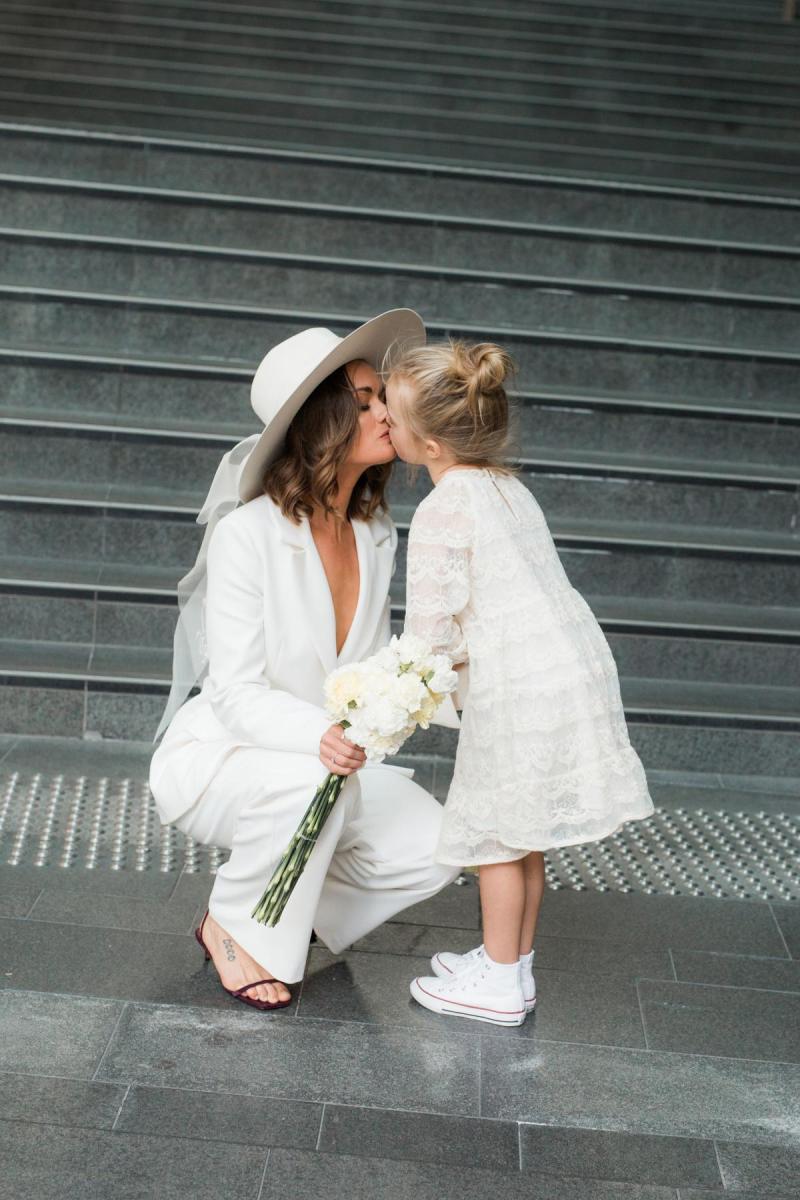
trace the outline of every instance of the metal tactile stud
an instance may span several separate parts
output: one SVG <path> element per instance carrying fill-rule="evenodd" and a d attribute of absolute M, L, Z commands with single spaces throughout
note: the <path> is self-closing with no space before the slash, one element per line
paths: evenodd
<path fill-rule="evenodd" d="M 557 848 L 545 854 L 545 881 L 547 888 L 746 898 L 792 900 L 800 898 L 800 822 L 794 813 L 714 809 L 685 807 L 658 810 L 644 821 L 632 822 L 601 841 Z M 196 844 L 173 827 L 161 825 L 147 782 L 121 778 L 99 778 L 13 771 L 0 775 L 0 852 L 5 862 L 93 869 L 214 873 L 227 858 L 228 850 Z M 470 878 L 462 872 L 458 882 L 463 886 Z"/>

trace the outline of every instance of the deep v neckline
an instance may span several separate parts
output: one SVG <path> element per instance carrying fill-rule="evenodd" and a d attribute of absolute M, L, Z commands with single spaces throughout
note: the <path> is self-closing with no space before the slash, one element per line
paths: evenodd
<path fill-rule="evenodd" d="M 365 557 L 362 542 L 363 534 L 359 532 L 359 526 L 364 524 L 356 520 L 351 521 L 356 548 L 359 577 L 357 601 L 349 627 L 340 651 L 336 651 L 336 611 L 331 588 L 322 558 L 311 528 L 310 521 L 307 521 L 307 530 L 313 551 L 329 600 L 329 615 L 332 625 L 332 642 L 334 659 L 338 664 L 342 659 L 355 630 L 363 606 L 365 586 Z"/>

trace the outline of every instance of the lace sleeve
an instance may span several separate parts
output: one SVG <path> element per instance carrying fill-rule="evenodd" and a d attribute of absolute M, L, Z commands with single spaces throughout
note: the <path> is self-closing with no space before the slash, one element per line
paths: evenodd
<path fill-rule="evenodd" d="M 435 493 L 416 510 L 409 532 L 407 573 L 405 629 L 427 641 L 436 653 L 446 653 L 454 663 L 468 661 L 467 641 L 458 618 L 470 599 L 470 573 L 473 526 L 467 498 L 457 486 L 448 485 L 447 500 L 441 500 Z"/>

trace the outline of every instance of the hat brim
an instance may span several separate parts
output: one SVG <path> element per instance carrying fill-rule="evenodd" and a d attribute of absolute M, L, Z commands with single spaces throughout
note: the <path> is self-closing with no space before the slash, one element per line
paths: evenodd
<path fill-rule="evenodd" d="M 379 365 L 389 347 L 397 341 L 408 347 L 424 344 L 426 339 L 425 328 L 421 318 L 414 310 L 402 308 L 390 310 L 371 319 L 343 338 L 341 342 L 317 364 L 305 379 L 287 398 L 265 429 L 250 454 L 240 476 L 239 493 L 241 501 L 245 502 L 259 495 L 262 475 L 266 467 L 276 458 L 282 447 L 291 422 L 305 401 L 319 384 L 337 369 L 351 361 L 363 359 L 374 366 Z"/>

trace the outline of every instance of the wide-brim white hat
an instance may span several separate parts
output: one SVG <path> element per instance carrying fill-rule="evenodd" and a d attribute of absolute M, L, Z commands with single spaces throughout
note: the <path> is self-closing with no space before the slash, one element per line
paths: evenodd
<path fill-rule="evenodd" d="M 320 383 L 338 368 L 353 360 L 365 360 L 376 368 L 380 366 L 387 350 L 395 343 L 403 349 L 424 344 L 426 336 L 422 319 L 414 310 L 402 308 L 388 311 L 366 322 L 342 339 L 326 327 L 314 327 L 303 330 L 273 347 L 260 362 L 251 384 L 251 405 L 265 427 L 249 455 L 240 475 L 239 496 L 244 503 L 260 494 L 263 470 L 280 454 L 290 424 L 302 405 Z"/>

